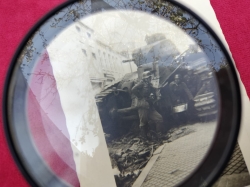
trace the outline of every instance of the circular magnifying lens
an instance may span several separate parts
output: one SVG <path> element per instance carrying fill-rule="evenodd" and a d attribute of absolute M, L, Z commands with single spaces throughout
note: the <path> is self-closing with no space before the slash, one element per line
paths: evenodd
<path fill-rule="evenodd" d="M 12 62 L 6 82 L 4 110 L 6 135 L 15 160 L 27 180 L 34 186 L 117 186 L 121 187 L 158 186 L 209 186 L 216 180 L 230 156 L 238 133 L 241 111 L 239 87 L 233 64 L 227 52 L 213 31 L 198 17 L 184 6 L 172 1 L 149 1 L 129 0 L 125 2 L 118 0 L 89 0 L 67 2 L 48 15 L 32 29 L 18 50 Z"/>

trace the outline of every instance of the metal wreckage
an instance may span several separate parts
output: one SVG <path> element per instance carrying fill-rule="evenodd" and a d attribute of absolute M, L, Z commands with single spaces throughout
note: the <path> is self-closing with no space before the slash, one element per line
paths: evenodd
<path fill-rule="evenodd" d="M 137 71 L 127 74 L 118 82 L 107 87 L 96 95 L 96 101 L 106 139 L 113 168 L 118 171 L 115 175 L 117 186 L 131 186 L 147 163 L 156 149 L 164 143 L 172 141 L 180 136 L 190 133 L 184 126 L 189 123 L 190 124 L 197 122 L 203 122 L 215 119 L 217 112 L 217 92 L 212 71 L 207 65 L 207 60 L 204 56 L 204 52 L 198 52 L 193 46 L 183 53 L 179 55 L 172 42 L 163 38 L 158 41 L 150 39 L 153 41 L 148 41 L 148 45 L 135 51 L 132 55 L 133 59 L 125 61 L 122 63 L 134 62 L 137 66 Z M 140 121 L 138 113 L 138 99 L 132 92 L 132 88 L 143 79 L 144 74 L 150 74 L 151 78 L 151 82 L 156 91 L 151 95 L 153 102 L 153 106 L 162 117 L 164 129 L 160 133 L 155 131 L 154 127 L 148 129 L 148 133 L 147 138 L 140 137 Z M 174 82 L 176 78 L 181 78 L 180 83 L 184 82 L 186 86 L 192 96 L 188 98 L 182 95 L 180 100 L 177 99 L 172 91 L 171 86 Z M 178 133 L 173 132 L 178 130 Z"/>

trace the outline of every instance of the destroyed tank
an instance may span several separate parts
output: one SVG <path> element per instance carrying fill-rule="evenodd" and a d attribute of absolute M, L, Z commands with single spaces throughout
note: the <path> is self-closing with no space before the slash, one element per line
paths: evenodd
<path fill-rule="evenodd" d="M 132 131 L 137 131 L 139 127 L 139 118 L 136 106 L 137 104 L 137 99 L 131 92 L 134 85 L 138 82 L 142 80 L 143 72 L 148 71 L 152 73 L 152 81 L 153 87 L 157 90 L 155 95 L 156 101 L 154 106 L 158 112 L 162 115 L 167 130 L 177 124 L 174 118 L 175 115 L 184 117 L 183 123 L 187 123 L 190 120 L 202 120 L 213 119 L 217 112 L 217 106 L 215 82 L 214 82 L 211 69 L 207 67 L 207 60 L 203 52 L 198 52 L 192 47 L 180 55 L 173 43 L 159 36 L 160 40 L 152 43 L 152 38 L 148 38 L 148 45 L 142 48 L 135 50 L 132 55 L 133 59 L 124 61 L 122 62 L 125 63 L 131 61 L 137 65 L 137 71 L 125 75 L 121 81 L 107 87 L 98 94 L 96 96 L 96 101 L 103 127 L 104 133 L 119 136 Z M 169 84 L 173 81 L 176 74 L 181 75 L 188 88 L 193 95 L 192 103 L 188 103 L 186 108 L 178 111 L 174 109 L 170 96 Z"/>

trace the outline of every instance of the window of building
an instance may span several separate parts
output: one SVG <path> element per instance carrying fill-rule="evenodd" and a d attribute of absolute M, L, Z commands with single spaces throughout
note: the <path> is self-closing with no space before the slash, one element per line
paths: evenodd
<path fill-rule="evenodd" d="M 82 51 L 85 55 L 86 57 L 87 55 L 87 53 L 85 49 L 82 49 Z"/>
<path fill-rule="evenodd" d="M 108 55 L 108 62 L 110 66 L 111 70 L 113 70 L 113 64 L 111 60 L 109 53 Z"/>
<path fill-rule="evenodd" d="M 96 59 L 96 57 L 95 53 L 92 53 L 93 58 Z"/>
<path fill-rule="evenodd" d="M 109 64 L 107 63 L 106 54 L 107 53 L 103 52 L 104 59 L 104 63 L 107 69 L 108 67 L 109 69 Z"/>
<path fill-rule="evenodd" d="M 80 32 L 81 30 L 82 29 L 78 26 L 76 26 L 77 31 Z"/>
<path fill-rule="evenodd" d="M 117 70 L 117 66 L 116 62 L 114 58 L 114 55 L 112 58 L 112 61 L 114 65 L 114 69 Z"/>

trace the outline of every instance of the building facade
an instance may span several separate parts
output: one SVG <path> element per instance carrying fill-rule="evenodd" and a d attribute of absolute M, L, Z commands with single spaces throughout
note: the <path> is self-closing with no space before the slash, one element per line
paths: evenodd
<path fill-rule="evenodd" d="M 80 32 L 81 36 L 81 41 L 82 50 L 84 58 L 88 64 L 89 70 L 89 75 L 93 89 L 96 95 L 100 91 L 108 86 L 120 81 L 125 74 L 133 72 L 137 69 L 136 65 L 132 62 L 127 63 L 123 63 L 124 59 L 125 60 L 131 59 L 130 55 L 125 52 L 117 52 L 113 49 L 96 38 L 95 31 L 90 28 L 81 22 L 77 22 L 76 29 Z"/>

